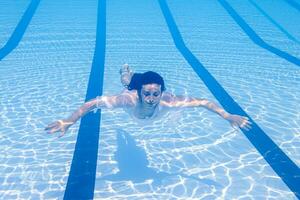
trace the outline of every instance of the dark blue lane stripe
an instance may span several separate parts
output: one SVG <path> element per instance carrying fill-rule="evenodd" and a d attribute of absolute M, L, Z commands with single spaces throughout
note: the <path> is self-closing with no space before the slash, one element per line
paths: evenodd
<path fill-rule="evenodd" d="M 293 0 L 285 0 L 289 5 L 293 7 L 299 11 L 300 11 L 300 4 Z"/>
<path fill-rule="evenodd" d="M 291 40 L 299 44 L 300 44 L 300 42 L 295 38 L 287 31 L 279 24 L 271 17 L 260 7 L 252 0 L 248 0 L 259 12 L 263 15 L 276 27 Z"/>
<path fill-rule="evenodd" d="M 295 194 L 300 199 L 300 171 L 298 167 L 290 159 L 264 132 L 248 115 L 232 98 L 222 87 L 217 81 L 205 68 L 195 56 L 191 52 L 186 46 L 179 31 L 171 13 L 165 0 L 158 0 L 162 11 L 176 47 L 198 75 L 210 91 L 215 97 L 219 102 L 228 112 L 245 116 L 249 117 L 252 123 L 252 128 L 248 131 L 242 130 L 245 135 L 249 140 L 261 154 L 264 158 L 278 175 L 287 185 Z"/>
<path fill-rule="evenodd" d="M 40 2 L 40 0 L 32 0 L 30 4 L 24 14 L 22 18 L 19 22 L 13 33 L 5 45 L 0 50 L 0 61 L 5 57 L 14 49 L 15 49 L 21 40 L 32 18 Z"/>
<path fill-rule="evenodd" d="M 243 20 L 241 16 L 239 16 L 237 12 L 230 6 L 226 0 L 218 0 L 218 1 L 224 8 L 228 13 L 235 21 L 244 31 L 253 42 L 262 48 L 263 48 L 282 58 L 283 58 L 289 62 L 290 62 L 298 66 L 300 66 L 300 61 L 298 58 L 291 55 L 272 46 L 268 44 L 260 38 L 252 28 Z"/>
<path fill-rule="evenodd" d="M 71 167 L 69 176 L 64 196 L 64 200 L 85 199 L 93 199 L 95 183 L 98 149 L 99 134 L 101 115 L 101 111 L 95 113 L 91 112 L 84 116 L 81 121 L 76 144 Z M 98 0 L 98 15 L 97 26 L 96 43 L 92 67 L 89 79 L 88 87 L 85 102 L 97 96 L 102 95 L 103 87 L 103 81 L 105 57 L 106 29 L 106 0 Z"/>

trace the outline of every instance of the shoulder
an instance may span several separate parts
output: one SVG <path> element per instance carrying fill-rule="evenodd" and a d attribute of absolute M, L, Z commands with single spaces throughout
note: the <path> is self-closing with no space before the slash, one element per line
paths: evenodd
<path fill-rule="evenodd" d="M 167 93 L 162 96 L 162 100 L 161 104 L 162 106 L 171 107 L 186 107 L 201 106 L 205 104 L 207 100 L 203 99 L 196 98 L 182 95 L 176 95 L 171 93 Z"/>
<path fill-rule="evenodd" d="M 164 92 L 161 98 L 161 100 L 160 105 L 164 107 L 174 107 L 174 103 L 178 100 L 177 99 L 176 95 L 169 92 Z"/>
<path fill-rule="evenodd" d="M 171 102 L 175 100 L 176 99 L 176 95 L 173 94 L 169 92 L 164 92 L 162 95 L 162 96 L 161 100 L 167 102 Z"/>
<path fill-rule="evenodd" d="M 115 96 L 115 98 L 118 104 L 126 106 L 132 106 L 136 105 L 137 100 L 138 96 L 137 97 L 137 92 L 135 91 L 124 90 L 121 94 Z"/>
<path fill-rule="evenodd" d="M 111 108 L 126 107 L 130 107 L 136 105 L 137 99 L 135 94 L 133 93 L 122 92 L 121 94 L 108 96 L 98 96 L 98 97 L 94 99 L 94 103 L 96 106 L 98 108 L 103 106 L 107 108 Z"/>
<path fill-rule="evenodd" d="M 164 92 L 166 93 L 163 93 L 162 98 L 163 101 L 171 103 L 171 102 L 186 101 L 190 99 L 191 99 L 191 97 L 180 95 L 176 95 L 172 93 L 168 92 Z"/>

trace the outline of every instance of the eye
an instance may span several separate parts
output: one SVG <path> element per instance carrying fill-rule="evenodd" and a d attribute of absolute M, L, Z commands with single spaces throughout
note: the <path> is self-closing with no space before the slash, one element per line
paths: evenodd
<path fill-rule="evenodd" d="M 144 96 L 149 96 L 151 94 L 148 92 L 144 92 L 144 94 L 143 92 Z"/>
<path fill-rule="evenodd" d="M 161 94 L 159 92 L 155 92 L 153 95 L 156 97 L 157 97 Z"/>

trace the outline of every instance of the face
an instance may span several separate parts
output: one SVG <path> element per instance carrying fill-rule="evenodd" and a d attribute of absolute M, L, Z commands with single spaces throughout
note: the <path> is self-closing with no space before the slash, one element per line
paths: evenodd
<path fill-rule="evenodd" d="M 161 86 L 162 85 L 154 84 L 147 84 L 142 86 L 140 98 L 142 103 L 147 106 L 152 107 L 156 106 L 160 101 L 162 95 Z"/>

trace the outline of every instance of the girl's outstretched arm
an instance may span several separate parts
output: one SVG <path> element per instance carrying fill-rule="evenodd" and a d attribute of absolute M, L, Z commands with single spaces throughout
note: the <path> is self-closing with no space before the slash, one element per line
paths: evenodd
<path fill-rule="evenodd" d="M 89 112 L 95 109 L 108 108 L 112 109 L 112 108 L 128 106 L 132 105 L 133 101 L 133 100 L 130 96 L 126 95 L 118 95 L 114 96 L 100 96 L 96 98 L 90 100 L 86 102 L 68 117 L 66 119 L 58 120 L 50 124 L 44 129 L 50 134 L 57 132 L 61 132 L 61 133 L 60 137 L 64 135 L 67 131 L 69 127 L 76 123 L 76 121 L 82 117 Z"/>
<path fill-rule="evenodd" d="M 203 107 L 219 115 L 223 118 L 227 120 L 233 127 L 239 127 L 248 130 L 251 128 L 251 123 L 247 117 L 242 116 L 228 113 L 222 108 L 215 103 L 210 101 L 206 99 L 194 98 L 190 97 L 178 96 L 172 96 L 165 104 L 170 107 Z"/>

